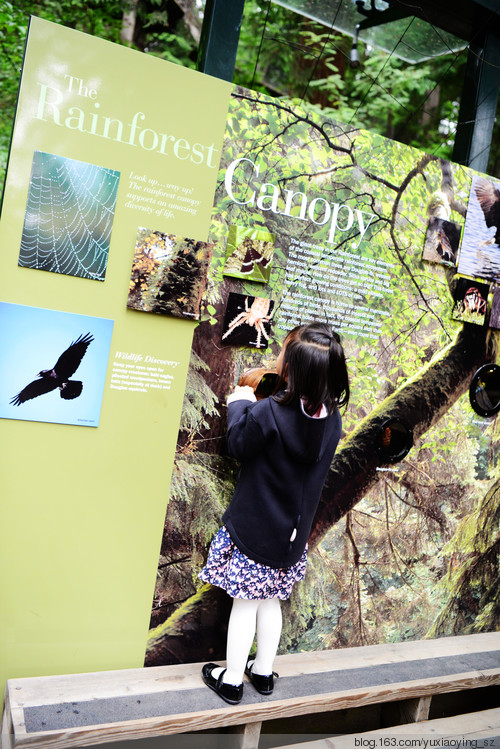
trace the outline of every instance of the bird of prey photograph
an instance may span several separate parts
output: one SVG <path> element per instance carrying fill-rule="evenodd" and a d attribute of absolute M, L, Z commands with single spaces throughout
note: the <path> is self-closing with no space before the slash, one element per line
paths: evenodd
<path fill-rule="evenodd" d="M 97 427 L 100 421 L 114 324 L 112 319 L 26 305 L 18 305 L 0 301 L 0 419 L 70 425 L 82 427 Z"/>
<path fill-rule="evenodd" d="M 68 400 L 73 399 L 81 395 L 83 388 L 83 381 L 70 379 L 79 367 L 88 347 L 95 338 L 89 333 L 80 336 L 74 341 L 69 346 L 60 356 L 52 368 L 43 370 L 38 373 L 38 378 L 32 381 L 10 400 L 11 404 L 18 406 L 27 401 L 45 394 L 59 388 L 61 398 Z"/>
<path fill-rule="evenodd" d="M 475 182 L 474 189 L 484 215 L 484 219 L 487 227 L 495 227 L 494 242 L 500 246 L 500 191 L 494 182 L 481 178 L 477 178 Z"/>
<path fill-rule="evenodd" d="M 500 283 L 500 184 L 494 181 L 478 175 L 473 175 L 458 265 L 458 272 L 464 275 L 481 278 Z"/>

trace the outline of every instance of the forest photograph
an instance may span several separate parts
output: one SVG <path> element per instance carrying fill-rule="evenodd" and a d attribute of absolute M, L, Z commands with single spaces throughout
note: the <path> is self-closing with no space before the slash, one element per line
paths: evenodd
<path fill-rule="evenodd" d="M 194 319 L 199 319 L 201 311 L 201 302 L 206 285 L 208 270 L 213 249 L 213 244 L 162 232 L 140 228 L 137 235 L 127 305 L 131 309 Z"/>
<path fill-rule="evenodd" d="M 224 658 L 224 625 L 231 600 L 220 590 L 200 583 L 197 577 L 234 487 L 238 464 L 227 456 L 225 445 L 226 399 L 244 371 L 251 367 L 273 367 L 280 344 L 292 323 L 328 319 L 334 298 L 345 315 L 336 322 L 346 351 L 352 396 L 343 416 L 343 434 L 324 488 L 309 540 L 309 564 L 305 581 L 296 587 L 285 607 L 281 652 L 334 648 L 494 630 L 499 624 L 498 573 L 500 476 L 494 450 L 498 440 L 495 418 L 481 418 L 471 408 L 467 392 L 475 371 L 497 356 L 497 334 L 488 328 L 486 311 L 481 325 L 452 319 L 458 277 L 456 267 L 422 260 L 430 216 L 444 217 L 458 227 L 465 221 L 472 178 L 471 170 L 368 132 L 323 119 L 316 109 L 234 88 L 209 239 L 215 244 L 201 322 L 195 332 L 152 610 L 145 665 Z M 268 285 L 224 276 L 228 226 L 260 227 L 275 235 L 273 263 Z M 275 304 L 268 348 L 262 351 L 223 342 L 225 309 L 230 295 L 261 296 L 264 292 Z M 344 222 L 334 241 L 320 213 L 304 221 L 300 197 L 287 214 L 281 209 L 287 189 L 330 212 L 339 204 L 365 217 L 364 222 Z M 378 449 L 387 423 L 406 424 L 412 440 L 392 463 Z M 355 276 L 354 254 L 371 268 L 389 268 L 390 282 L 358 284 L 354 295 L 349 280 Z M 377 309 L 385 310 L 377 337 L 344 321 Z M 238 196 L 227 191 L 227 171 L 238 158 L 253 166 L 238 180 Z M 282 313 L 289 298 L 294 300 L 295 321 Z"/>

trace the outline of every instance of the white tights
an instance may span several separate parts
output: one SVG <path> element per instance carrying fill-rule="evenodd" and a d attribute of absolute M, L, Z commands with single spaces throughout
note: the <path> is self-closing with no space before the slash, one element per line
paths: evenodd
<path fill-rule="evenodd" d="M 257 654 L 252 666 L 253 673 L 263 675 L 270 675 L 273 670 L 273 664 L 280 640 L 282 625 L 282 618 L 280 602 L 278 598 L 259 600 L 251 600 L 234 598 L 228 627 L 227 650 L 227 669 L 223 679 L 224 683 L 238 685 L 242 683 L 244 673 L 252 643 L 257 631 Z M 216 678 L 220 675 L 221 669 L 214 669 L 212 675 Z"/>

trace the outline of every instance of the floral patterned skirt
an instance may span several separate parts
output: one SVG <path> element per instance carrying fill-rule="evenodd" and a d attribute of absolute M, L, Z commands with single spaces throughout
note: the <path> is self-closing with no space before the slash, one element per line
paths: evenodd
<path fill-rule="evenodd" d="M 223 526 L 216 534 L 211 544 L 207 562 L 199 574 L 201 580 L 224 589 L 233 598 L 240 598 L 258 600 L 271 598 L 288 599 L 291 594 L 294 583 L 304 579 L 307 560 L 307 547 L 298 563 L 288 568 L 273 568 L 251 560 L 238 549 L 231 539 L 227 529 Z"/>

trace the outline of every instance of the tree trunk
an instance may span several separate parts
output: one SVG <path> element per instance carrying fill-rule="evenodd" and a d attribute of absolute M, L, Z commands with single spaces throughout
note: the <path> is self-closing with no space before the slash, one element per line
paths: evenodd
<path fill-rule="evenodd" d="M 193 339 L 193 349 L 210 368 L 210 386 L 213 392 L 218 399 L 220 416 L 206 416 L 206 420 L 209 425 L 208 429 L 201 432 L 199 438 L 205 440 L 204 452 L 220 452 L 220 439 L 225 437 L 227 428 L 226 409 L 225 404 L 227 395 L 233 391 L 236 377 L 234 355 L 234 347 L 222 343 L 223 324 L 225 308 L 225 301 L 213 305 L 216 310 L 214 318 L 217 322 L 213 326 L 208 322 L 204 322 L 196 328 Z M 232 287 L 225 278 L 221 291 L 221 295 L 225 300 Z"/>
<path fill-rule="evenodd" d="M 183 11 L 184 15 L 183 19 L 197 45 L 200 41 L 202 21 L 197 10 L 196 4 L 191 0 L 175 0 L 178 7 Z"/>
<path fill-rule="evenodd" d="M 152 666 L 177 663 L 194 662 L 205 660 L 222 660 L 225 656 L 225 645 L 227 633 L 227 626 L 231 605 L 231 598 L 220 589 L 205 584 L 199 591 L 181 605 L 169 619 L 150 633 L 145 660 L 145 666 Z"/>
<path fill-rule="evenodd" d="M 136 12 L 138 0 L 133 0 L 128 10 L 123 13 L 121 34 L 120 35 L 122 42 L 130 46 L 132 45 L 134 37 L 136 18 Z"/>

